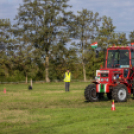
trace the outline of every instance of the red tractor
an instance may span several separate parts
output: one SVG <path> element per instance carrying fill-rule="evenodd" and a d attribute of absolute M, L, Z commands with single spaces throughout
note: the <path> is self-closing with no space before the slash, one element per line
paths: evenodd
<path fill-rule="evenodd" d="M 102 67 L 99 71 L 99 75 L 96 76 L 95 81 L 92 82 L 92 84 L 88 85 L 85 90 L 84 95 L 87 101 L 95 102 L 102 98 L 104 94 L 107 94 L 108 99 L 114 99 L 114 101 L 119 102 L 123 102 L 127 101 L 127 99 L 132 93 L 134 96 L 134 47 L 130 46 L 120 46 L 122 47 L 117 46 L 113 46 L 108 48 L 107 47 L 106 56 L 104 67 Z"/>

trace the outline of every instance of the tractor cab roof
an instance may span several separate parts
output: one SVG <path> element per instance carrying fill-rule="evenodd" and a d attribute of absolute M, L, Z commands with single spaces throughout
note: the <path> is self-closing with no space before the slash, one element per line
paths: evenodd
<path fill-rule="evenodd" d="M 128 50 L 134 50 L 134 47 L 132 46 L 110 46 L 112 47 L 108 47 L 107 50 L 123 50 L 121 49 L 125 50 L 123 49 Z"/>

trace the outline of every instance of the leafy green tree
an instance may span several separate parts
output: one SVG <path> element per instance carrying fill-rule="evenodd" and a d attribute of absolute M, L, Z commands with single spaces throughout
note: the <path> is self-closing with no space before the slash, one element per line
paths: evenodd
<path fill-rule="evenodd" d="M 105 54 L 106 54 L 105 51 L 101 51 L 103 50 L 99 51 L 99 57 L 97 58 L 95 53 L 93 49 L 92 51 L 89 52 L 86 56 L 87 59 L 91 59 L 92 60 L 88 60 L 86 64 L 87 75 L 89 79 L 94 79 L 96 75 L 96 70 L 99 70 L 101 65 L 104 66 Z"/>
<path fill-rule="evenodd" d="M 96 13 L 95 14 L 91 11 L 86 10 L 88 9 L 84 9 L 80 12 L 81 11 L 76 12 L 79 14 L 76 16 L 75 23 L 75 28 L 74 28 L 75 30 L 74 35 L 78 40 L 77 42 L 72 44 L 75 48 L 76 46 L 77 51 L 81 52 L 79 54 L 81 58 L 81 60 L 83 71 L 83 75 L 84 81 L 87 81 L 86 72 L 85 63 L 85 59 L 84 52 L 89 46 L 91 42 L 91 38 L 93 37 L 94 33 L 98 28 L 97 24 L 100 20 L 99 15 L 100 14 Z"/>
<path fill-rule="evenodd" d="M 118 33 L 118 40 L 117 45 L 124 46 L 128 44 L 127 37 L 126 39 L 126 34 L 124 33 Z"/>
<path fill-rule="evenodd" d="M 89 52 L 86 52 L 86 57 L 87 61 L 88 61 L 86 67 L 88 71 L 87 75 L 88 74 L 92 79 L 96 74 L 96 70 L 100 69 L 100 65 L 103 65 L 104 63 L 105 55 L 105 51 L 102 50 L 106 49 L 109 45 L 117 44 L 118 42 L 118 33 L 117 35 L 114 31 L 116 27 L 114 25 L 113 27 L 112 19 L 110 17 L 104 16 L 100 19 L 102 20 L 102 24 L 99 28 L 95 29 L 98 30 L 94 34 L 91 41 L 93 42 L 97 41 L 98 43 L 98 47 L 100 48 L 99 52 L 99 56 L 100 57 L 96 58 L 96 52 L 97 48 L 96 50 L 91 49 L 90 45 L 88 49 L 89 50 L 93 50 Z M 87 59 L 92 59 L 90 60 Z"/>
<path fill-rule="evenodd" d="M 7 76 L 5 77 L 9 76 L 9 68 L 13 67 L 12 66 L 10 62 L 9 52 L 10 50 L 9 46 L 12 44 L 11 29 L 11 23 L 9 19 L 0 19 L 0 64 L 1 66 L 0 71 L 0 75 L 3 76 Z"/>
<path fill-rule="evenodd" d="M 25 34 L 24 33 L 22 37 L 21 35 L 22 39 L 21 37 L 21 43 L 18 47 L 17 49 L 15 61 L 14 61 L 17 66 L 17 67 L 19 70 L 19 71 L 23 72 L 24 75 L 26 79 L 26 82 L 27 84 L 28 78 L 31 78 L 31 82 L 33 77 L 34 78 L 38 72 L 38 66 L 37 61 L 39 57 L 38 54 L 37 50 L 35 49 L 34 48 L 30 42 L 29 41 Z"/>
<path fill-rule="evenodd" d="M 52 53 L 51 52 L 50 61 L 50 68 L 51 80 L 61 80 L 59 81 L 63 80 L 64 74 L 66 70 L 67 69 L 69 68 L 72 73 L 73 73 L 73 71 L 77 68 L 75 64 L 77 61 L 78 60 L 77 57 L 75 50 L 74 50 L 70 48 L 69 47 L 69 51 L 66 47 L 62 46 L 59 42 L 56 46 L 52 46 L 56 48 L 52 48 L 54 49 L 58 49 Z M 73 77 L 73 74 L 72 75 Z"/>
<path fill-rule="evenodd" d="M 130 43 L 134 42 L 134 31 L 132 31 L 131 33 L 130 31 L 129 38 L 130 42 L 128 43 Z"/>
<path fill-rule="evenodd" d="M 102 18 L 102 26 L 99 28 L 97 37 L 94 39 L 98 40 L 100 48 L 101 47 L 102 48 L 106 48 L 110 45 L 114 44 L 119 41 L 115 38 L 117 38 L 114 31 L 116 27 L 113 25 L 112 20 L 110 17 L 104 16 Z"/>
<path fill-rule="evenodd" d="M 23 29 L 24 29 L 31 41 L 31 42 L 38 51 L 38 54 L 39 52 L 41 58 L 44 58 L 45 62 L 45 76 L 46 82 L 49 82 L 50 81 L 49 76 L 49 62 L 50 54 L 54 51 L 52 46 L 57 45 L 58 41 L 59 43 L 62 38 L 62 45 L 64 45 L 69 41 L 66 34 L 68 30 L 67 26 L 68 26 L 69 21 L 69 17 L 72 13 L 72 12 L 65 10 L 69 7 L 71 6 L 67 5 L 68 0 L 34 0 L 32 1 L 28 0 L 24 0 L 23 3 L 24 4 L 20 6 L 18 14 L 16 17 L 16 18 Z"/>

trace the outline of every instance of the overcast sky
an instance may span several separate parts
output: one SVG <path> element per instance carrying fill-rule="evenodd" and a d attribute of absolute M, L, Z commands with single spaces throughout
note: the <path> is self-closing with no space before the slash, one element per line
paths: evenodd
<path fill-rule="evenodd" d="M 94 13 L 97 12 L 100 14 L 100 17 L 104 15 L 108 16 L 106 17 L 111 17 L 113 20 L 113 25 L 116 26 L 116 30 L 114 31 L 120 32 L 124 32 L 128 34 L 129 33 L 134 30 L 134 0 L 70 0 L 68 4 L 72 6 L 71 11 L 72 9 L 75 13 L 78 11 L 80 11 L 85 8 L 94 12 Z M 0 0 L 0 19 L 10 18 L 12 22 L 17 12 L 17 8 L 19 8 L 19 4 L 22 3 L 23 0 Z"/>

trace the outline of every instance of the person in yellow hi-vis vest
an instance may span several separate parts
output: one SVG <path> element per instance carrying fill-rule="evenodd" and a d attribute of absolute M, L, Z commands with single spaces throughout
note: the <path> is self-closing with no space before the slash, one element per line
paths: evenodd
<path fill-rule="evenodd" d="M 69 70 L 68 68 L 64 75 L 65 88 L 65 91 L 69 92 L 70 83 L 71 79 L 71 72 L 70 74 Z"/>

